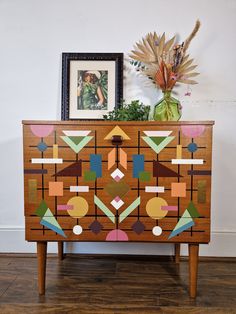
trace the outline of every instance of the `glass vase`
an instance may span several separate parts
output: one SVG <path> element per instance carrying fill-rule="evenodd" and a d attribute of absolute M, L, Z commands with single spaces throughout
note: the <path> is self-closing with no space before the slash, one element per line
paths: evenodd
<path fill-rule="evenodd" d="M 171 96 L 171 91 L 164 91 L 163 94 L 163 98 L 155 105 L 154 110 L 153 118 L 157 121 L 178 121 L 181 117 L 181 106 L 180 101 Z"/>

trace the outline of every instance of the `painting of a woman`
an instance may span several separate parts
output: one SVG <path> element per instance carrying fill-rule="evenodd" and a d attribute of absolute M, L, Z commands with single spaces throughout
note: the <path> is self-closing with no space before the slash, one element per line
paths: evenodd
<path fill-rule="evenodd" d="M 91 71 L 78 71 L 78 77 L 77 100 L 77 110 L 107 110 L 107 71 Z"/>

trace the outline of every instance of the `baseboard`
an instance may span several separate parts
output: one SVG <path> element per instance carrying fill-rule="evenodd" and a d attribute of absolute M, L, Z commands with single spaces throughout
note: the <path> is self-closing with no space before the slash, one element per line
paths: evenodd
<path fill-rule="evenodd" d="M 65 243 L 65 251 L 69 253 L 94 254 L 98 253 L 101 254 L 131 254 L 146 255 L 144 254 L 153 255 L 173 255 L 174 251 L 173 244 L 147 243 L 111 243 L 101 242 L 97 243 L 93 242 L 79 243 L 75 242 Z M 19 226 L 0 226 L 0 253 L 36 253 L 36 247 L 35 243 L 25 241 L 25 232 L 23 227 Z M 211 237 L 211 241 L 209 245 L 200 245 L 200 256 L 236 257 L 236 232 L 224 230 L 225 231 L 212 231 Z M 49 243 L 48 250 L 49 253 L 57 253 L 57 243 Z M 188 255 L 187 245 L 183 244 L 181 247 L 181 255 L 184 256 Z"/>

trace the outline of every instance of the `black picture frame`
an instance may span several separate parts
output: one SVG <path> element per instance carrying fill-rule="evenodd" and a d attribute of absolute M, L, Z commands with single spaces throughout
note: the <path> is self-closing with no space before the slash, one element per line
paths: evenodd
<path fill-rule="evenodd" d="M 61 120 L 98 119 L 103 119 L 102 115 L 107 113 L 107 112 L 119 107 L 123 98 L 123 53 L 86 53 L 62 52 L 62 93 L 61 116 Z M 104 95 L 107 90 L 106 96 L 106 103 L 99 101 L 96 105 L 94 100 L 97 96 L 96 94 L 90 106 L 87 97 L 81 102 L 81 96 L 78 95 L 82 89 L 83 84 L 82 75 L 89 75 L 96 78 L 98 80 L 102 75 L 105 79 L 104 90 Z M 90 109 L 85 110 L 85 104 Z M 83 95 L 85 98 L 86 93 L 84 91 Z M 85 87 L 87 82 L 83 82 Z M 102 96 L 104 101 L 105 97 Z M 79 82 L 80 79 L 81 85 Z"/>

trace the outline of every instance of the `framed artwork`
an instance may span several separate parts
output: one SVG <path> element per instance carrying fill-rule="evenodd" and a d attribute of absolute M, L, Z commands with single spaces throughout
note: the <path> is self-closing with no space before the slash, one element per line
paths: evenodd
<path fill-rule="evenodd" d="M 119 106 L 123 97 L 123 53 L 62 53 L 62 101 L 61 118 L 62 120 L 85 119 L 103 119 L 103 115 Z"/>

